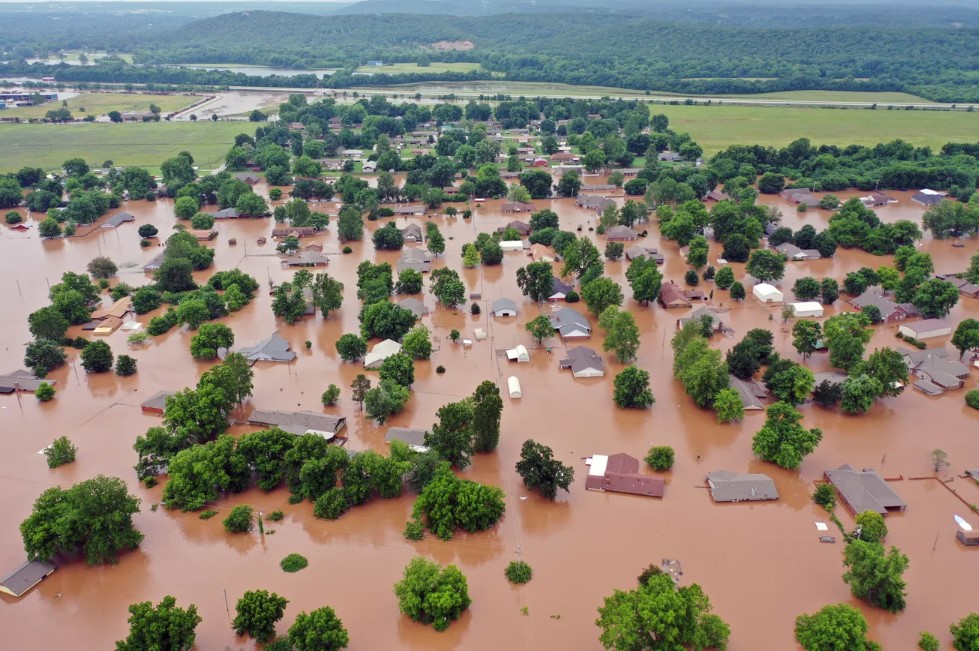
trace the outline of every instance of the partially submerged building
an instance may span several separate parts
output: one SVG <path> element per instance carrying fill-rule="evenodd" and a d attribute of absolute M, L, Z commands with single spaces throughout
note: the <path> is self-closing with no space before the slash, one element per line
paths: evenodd
<path fill-rule="evenodd" d="M 629 455 L 622 453 L 610 455 L 593 455 L 584 461 L 589 467 L 585 488 L 589 490 L 624 493 L 654 497 L 663 497 L 665 490 L 665 481 L 660 478 L 639 474 L 639 460 Z"/>
<path fill-rule="evenodd" d="M 386 339 L 373 347 L 366 355 L 364 359 L 364 367 L 367 369 L 375 369 L 380 368 L 384 360 L 391 356 L 401 352 L 401 344 L 390 339 Z"/>
<path fill-rule="evenodd" d="M 898 332 L 905 336 L 917 340 L 922 340 L 944 336 L 948 336 L 952 334 L 952 326 L 949 322 L 942 319 L 923 319 L 923 320 L 899 325 Z"/>
<path fill-rule="evenodd" d="M 765 408 L 765 404 L 770 394 L 764 384 L 757 380 L 751 379 L 747 380 L 743 380 L 731 374 L 729 377 L 729 387 L 735 390 L 739 397 L 745 410 L 760 410 Z"/>
<path fill-rule="evenodd" d="M 950 355 L 948 350 L 944 348 L 914 350 L 899 346 L 896 351 L 901 354 L 911 375 L 918 379 L 912 385 L 917 389 L 929 395 L 938 395 L 946 391 L 954 390 L 962 387 L 965 379 L 969 377 L 969 369 L 964 363 Z"/>
<path fill-rule="evenodd" d="M 493 301 L 491 307 L 491 312 L 493 316 L 498 317 L 516 316 L 518 308 L 516 301 L 512 299 L 503 297 Z"/>
<path fill-rule="evenodd" d="M 871 511 L 883 515 L 893 512 L 903 512 L 907 505 L 890 487 L 874 469 L 857 470 L 847 463 L 838 468 L 824 471 L 824 478 L 834 486 L 842 502 L 855 514 Z"/>
<path fill-rule="evenodd" d="M 548 297 L 548 301 L 554 301 L 565 300 L 569 292 L 573 291 L 573 286 L 554 276 L 552 276 L 552 284 L 551 293 Z"/>
<path fill-rule="evenodd" d="M 175 393 L 161 390 L 157 392 L 152 396 L 140 404 L 142 412 L 150 415 L 163 416 L 165 411 L 166 400 Z"/>
<path fill-rule="evenodd" d="M 691 303 L 680 288 L 671 281 L 662 284 L 658 300 L 664 308 L 677 308 L 690 307 Z"/>
<path fill-rule="evenodd" d="M 576 310 L 569 307 L 565 307 L 556 311 L 549 317 L 551 325 L 559 334 L 563 339 L 570 339 L 587 338 L 591 336 L 591 327 L 587 318 Z"/>
<path fill-rule="evenodd" d="M 567 357 L 559 361 L 559 368 L 563 370 L 568 369 L 572 370 L 573 377 L 582 378 L 602 377 L 605 373 L 605 368 L 604 363 L 600 355 L 592 349 L 584 346 L 580 346 L 568 349 Z"/>
<path fill-rule="evenodd" d="M 385 442 L 389 444 L 393 441 L 399 441 L 404 443 L 415 452 L 423 453 L 428 451 L 429 448 L 425 445 L 425 438 L 428 431 L 421 429 L 417 429 L 397 427 L 390 427 L 385 436 Z"/>
<path fill-rule="evenodd" d="M 56 570 L 56 566 L 50 563 L 39 561 L 26 561 L 1 579 L 0 580 L 0 591 L 17 598 L 22 596 Z"/>
<path fill-rule="evenodd" d="M 327 415 L 304 411 L 294 412 L 255 409 L 247 419 L 248 424 L 265 427 L 277 427 L 282 430 L 296 435 L 314 434 L 319 435 L 329 440 L 337 436 L 346 427 L 346 418 L 342 416 Z"/>
<path fill-rule="evenodd" d="M 425 273 L 430 271 L 432 259 L 432 255 L 427 250 L 415 248 L 404 249 L 396 264 L 398 274 L 407 269 L 411 269 L 420 273 Z"/>
<path fill-rule="evenodd" d="M 260 361 L 289 363 L 296 359 L 296 354 L 290 350 L 290 343 L 274 332 L 272 335 L 260 341 L 253 346 L 245 347 L 230 351 L 225 348 L 219 348 L 217 352 L 220 359 L 224 360 L 229 352 L 235 352 L 244 356 L 246 360 L 252 364 Z"/>
<path fill-rule="evenodd" d="M 883 322 L 891 323 L 920 315 L 918 311 L 911 303 L 900 304 L 893 301 L 890 293 L 878 287 L 870 287 L 858 296 L 850 300 L 850 304 L 860 310 L 873 306 L 879 310 Z"/>
<path fill-rule="evenodd" d="M 26 370 L 15 370 L 0 375 L 0 394 L 11 394 L 19 391 L 28 392 L 32 392 L 36 391 L 40 384 L 46 382 L 50 385 L 56 384 L 56 381 L 52 379 L 39 378 L 33 372 Z"/>
<path fill-rule="evenodd" d="M 720 470 L 707 473 L 706 482 L 714 502 L 731 502 L 776 500 L 779 496 L 774 482 L 769 476 L 758 473 L 736 473 L 724 470 Z"/>

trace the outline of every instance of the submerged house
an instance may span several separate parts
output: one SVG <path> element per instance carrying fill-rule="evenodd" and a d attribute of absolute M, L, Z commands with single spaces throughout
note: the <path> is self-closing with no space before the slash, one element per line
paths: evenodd
<path fill-rule="evenodd" d="M 563 370 L 568 369 L 572 370 L 573 377 L 582 378 L 602 377 L 605 373 L 605 367 L 602 359 L 597 352 L 590 348 L 583 346 L 580 346 L 568 349 L 567 357 L 559 361 L 559 367 Z"/>
<path fill-rule="evenodd" d="M 952 335 L 952 325 L 947 321 L 940 319 L 925 319 L 923 320 L 899 325 L 898 332 L 908 338 L 920 340 Z"/>
<path fill-rule="evenodd" d="M 503 297 L 492 302 L 491 309 L 492 316 L 498 317 L 517 316 L 517 303 L 512 299 Z"/>
<path fill-rule="evenodd" d="M 879 311 L 883 322 L 891 323 L 919 315 L 918 311 L 911 303 L 901 304 L 894 302 L 891 298 L 891 294 L 878 287 L 870 287 L 861 294 L 848 302 L 856 308 L 862 310 L 869 306 L 875 306 Z"/>
<path fill-rule="evenodd" d="M 384 360 L 391 356 L 401 352 L 402 345 L 394 340 L 387 339 L 375 345 L 366 355 L 364 359 L 364 367 L 367 369 L 375 369 L 380 368 Z"/>
<path fill-rule="evenodd" d="M 57 569 L 53 564 L 41 561 L 25 561 L 25 562 L 0 579 L 0 591 L 14 597 L 20 598 Z"/>
<path fill-rule="evenodd" d="M 795 261 L 816 260 L 823 258 L 817 249 L 803 249 L 793 244 L 785 242 L 776 246 L 773 249 L 785 256 L 789 260 Z"/>
<path fill-rule="evenodd" d="M 550 317 L 551 326 L 559 333 L 562 339 L 587 338 L 591 336 L 591 327 L 587 318 L 576 310 L 569 307 L 565 307 L 556 311 Z"/>
<path fill-rule="evenodd" d="M 764 384 L 755 379 L 743 380 L 733 375 L 729 376 L 729 387 L 736 391 L 740 399 L 745 410 L 760 410 L 765 408 L 765 404 L 770 394 Z"/>
<path fill-rule="evenodd" d="M 565 300 L 569 292 L 573 291 L 573 286 L 556 277 L 552 277 L 552 284 L 551 293 L 548 297 L 548 301 L 554 301 Z"/>
<path fill-rule="evenodd" d="M 638 239 L 638 234 L 630 227 L 622 225 L 617 225 L 608 229 L 605 235 L 607 240 L 612 241 L 632 241 Z"/>
<path fill-rule="evenodd" d="M 40 384 L 46 382 L 50 385 L 56 384 L 56 380 L 37 377 L 33 372 L 26 370 L 15 370 L 0 375 L 0 394 L 11 394 L 19 391 L 28 392 L 32 392 L 36 391 Z"/>
<path fill-rule="evenodd" d="M 884 515 L 893 512 L 903 512 L 907 505 L 888 485 L 874 469 L 856 470 L 847 463 L 838 468 L 824 471 L 824 478 L 835 487 L 843 503 L 855 514 L 871 511 Z"/>
<path fill-rule="evenodd" d="M 422 300 L 410 297 L 397 301 L 397 305 L 402 308 L 408 310 L 418 319 L 429 314 L 429 310 Z"/>
<path fill-rule="evenodd" d="M 908 367 L 909 372 L 917 379 L 913 384 L 915 388 L 929 395 L 938 395 L 946 391 L 954 390 L 962 387 L 965 379 L 969 377 L 969 368 L 959 360 L 949 356 L 949 352 L 944 348 L 913 350 L 898 346 L 897 352 L 901 354 Z"/>
<path fill-rule="evenodd" d="M 652 259 L 658 264 L 663 264 L 665 261 L 665 255 L 654 248 L 648 248 L 637 245 L 633 245 L 625 249 L 624 254 L 626 259 L 630 261 L 641 256 Z"/>
<path fill-rule="evenodd" d="M 427 452 L 429 448 L 425 443 L 425 438 L 428 432 L 422 429 L 417 429 L 397 427 L 390 427 L 385 436 L 385 442 L 389 444 L 393 441 L 399 441 L 404 443 L 410 447 L 413 451 L 421 453 Z"/>
<path fill-rule="evenodd" d="M 432 256 L 427 250 L 415 248 L 404 249 L 398 260 L 396 267 L 399 274 L 406 269 L 411 269 L 420 273 L 426 273 L 431 270 Z"/>
<path fill-rule="evenodd" d="M 690 307 L 691 303 L 680 288 L 671 281 L 662 284 L 658 300 L 664 308 L 675 308 Z"/>
<path fill-rule="evenodd" d="M 303 411 L 294 412 L 255 409 L 247 419 L 248 424 L 265 427 L 275 427 L 296 435 L 314 434 L 319 435 L 329 440 L 337 436 L 346 427 L 346 418 L 342 416 L 336 416 Z"/>
<path fill-rule="evenodd" d="M 290 350 L 290 343 L 274 332 L 272 335 L 260 341 L 253 346 L 245 347 L 230 351 L 225 348 L 219 348 L 217 352 L 220 359 L 224 360 L 229 352 L 236 352 L 244 356 L 246 360 L 253 364 L 258 361 L 277 362 L 289 363 L 296 359 L 296 354 Z"/>
<path fill-rule="evenodd" d="M 586 480 L 586 489 L 596 491 L 615 492 L 662 498 L 665 491 L 665 481 L 660 478 L 639 474 L 639 460 L 629 455 L 622 453 L 610 455 L 593 455 L 585 460 L 589 468 Z"/>
<path fill-rule="evenodd" d="M 731 502 L 776 500 L 779 496 L 774 481 L 768 475 L 756 473 L 736 473 L 724 470 L 720 470 L 707 473 L 706 482 L 714 502 Z"/>
<path fill-rule="evenodd" d="M 101 228 L 116 228 L 126 222 L 135 222 L 135 216 L 128 212 L 120 212 L 108 218 L 101 226 Z"/>
<path fill-rule="evenodd" d="M 175 394 L 173 392 L 163 391 L 158 391 L 152 396 L 140 404 L 142 412 L 150 415 L 163 416 L 165 411 L 166 399 Z"/>

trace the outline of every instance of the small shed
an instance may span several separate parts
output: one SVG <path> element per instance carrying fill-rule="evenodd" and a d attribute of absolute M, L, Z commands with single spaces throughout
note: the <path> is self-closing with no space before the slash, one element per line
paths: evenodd
<path fill-rule="evenodd" d="M 501 241 L 500 244 L 501 247 L 504 252 L 516 252 L 523 251 L 524 245 L 521 240 L 514 240 L 512 241 Z"/>
<path fill-rule="evenodd" d="M 949 322 L 939 319 L 926 319 L 924 320 L 902 324 L 898 328 L 900 334 L 913 339 L 920 340 L 951 335 L 952 333 L 952 327 Z"/>
<path fill-rule="evenodd" d="M 0 579 L 0 592 L 19 598 L 49 575 L 55 571 L 56 567 L 50 563 L 39 561 L 26 561 L 16 569 Z"/>
<path fill-rule="evenodd" d="M 967 531 L 960 529 L 956 532 L 956 537 L 964 546 L 979 546 L 979 531 Z"/>
<path fill-rule="evenodd" d="M 795 317 L 822 317 L 824 314 L 824 309 L 822 304 L 818 302 L 798 302 L 790 304 Z"/>
<path fill-rule="evenodd" d="M 509 361 L 515 361 L 519 363 L 525 363 L 529 362 L 529 353 L 526 347 L 521 344 L 512 349 L 507 350 L 506 354 Z"/>
<path fill-rule="evenodd" d="M 522 398 L 522 391 L 520 383 L 518 379 L 514 376 L 510 376 L 507 381 L 509 394 L 511 398 Z"/>
<path fill-rule="evenodd" d="M 387 339 L 375 345 L 370 352 L 368 352 L 364 359 L 364 367 L 368 369 L 375 369 L 380 368 L 384 360 L 391 356 L 401 352 L 401 344 L 393 340 Z"/>
<path fill-rule="evenodd" d="M 753 286 L 752 291 L 754 296 L 760 301 L 764 303 L 780 303 L 784 301 L 784 296 L 782 292 L 774 286 L 767 283 L 760 283 Z"/>
<path fill-rule="evenodd" d="M 517 316 L 517 303 L 512 299 L 503 297 L 492 302 L 492 314 L 496 317 L 502 317 Z"/>

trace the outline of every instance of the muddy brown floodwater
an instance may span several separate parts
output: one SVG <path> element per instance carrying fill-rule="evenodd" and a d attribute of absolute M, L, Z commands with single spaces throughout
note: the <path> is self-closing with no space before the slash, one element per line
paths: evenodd
<path fill-rule="evenodd" d="M 934 631 L 949 647 L 948 625 L 977 608 L 973 587 L 979 583 L 979 556 L 956 543 L 953 514 L 979 519 L 935 481 L 899 481 L 892 485 L 909 504 L 906 514 L 888 516 L 889 542 L 909 555 L 907 610 L 896 616 L 859 605 L 842 581 L 841 545 L 818 544 L 814 522 L 828 519 L 808 498 L 823 470 L 845 463 L 881 469 L 885 477 L 929 476 L 929 452 L 938 447 L 948 452 L 950 477 L 979 464 L 975 435 L 979 414 L 965 407 L 961 390 L 933 399 L 913 391 L 877 402 L 869 414 L 854 418 L 806 404 L 804 424 L 824 429 L 824 441 L 795 473 L 756 460 L 749 446 L 764 414 L 749 414 L 740 425 L 717 425 L 712 412 L 697 410 L 671 375 L 670 338 L 680 313 L 627 302 L 643 333 L 637 364 L 651 372 L 656 403 L 649 411 L 621 411 L 612 404 L 612 380 L 622 366 L 605 355 L 609 372 L 603 379 L 577 380 L 557 368 L 565 348 L 531 350 L 531 363 L 509 366 L 496 351 L 530 341 L 522 326 L 543 309 L 522 298 L 515 284 L 515 270 L 529 261 L 523 254 L 507 253 L 501 266 L 460 271 L 469 291 L 482 294 L 482 316 L 437 308 L 430 294 L 424 297 L 434 314 L 424 319 L 438 341 L 431 362 L 418 362 L 412 399 L 390 426 L 430 427 L 440 406 L 470 393 L 484 379 L 496 381 L 504 391 L 503 433 L 497 453 L 477 456 L 466 476 L 505 489 L 507 513 L 495 530 L 414 544 L 401 537 L 413 497 L 371 502 L 333 521 L 315 519 L 309 503 L 289 506 L 284 488 L 265 494 L 256 489 L 221 500 L 216 507 L 222 515 L 238 502 L 287 514 L 263 537 L 225 535 L 220 517 L 204 522 L 194 514 L 149 509 L 160 500 L 161 486 L 147 490 L 135 480 L 133 440 L 160 420 L 141 413 L 138 404 L 155 392 L 191 386 L 206 367 L 189 356 L 189 333 L 175 330 L 137 351 L 127 351 L 125 331 L 106 337 L 116 353 L 129 352 L 139 360 L 139 373 L 133 377 L 85 376 L 72 349 L 71 364 L 53 373 L 59 395 L 44 405 L 29 395 L 0 397 L 0 570 L 24 559 L 17 524 L 29 515 L 33 500 L 50 485 L 67 486 L 100 473 L 122 477 L 143 503 L 134 523 L 146 536 L 139 550 L 104 568 L 68 562 L 20 601 L 0 596 L 0 617 L 7 648 L 106 649 L 127 633 L 127 605 L 173 594 L 181 604 L 196 603 L 202 618 L 197 649 L 255 648 L 250 640 L 236 637 L 228 624 L 236 601 L 246 589 L 270 589 L 290 599 L 279 633 L 283 633 L 299 612 L 330 604 L 351 632 L 351 649 L 599 649 L 596 609 L 614 588 L 631 588 L 642 567 L 671 557 L 683 562 L 683 584 L 700 583 L 732 630 L 730 650 L 793 649 L 793 619 L 829 603 L 852 602 L 868 616 L 871 637 L 888 649 L 910 649 L 920 630 Z M 345 305 L 327 321 L 318 316 L 291 326 L 274 320 L 267 291 L 227 320 L 241 346 L 278 330 L 300 355 L 292 365 L 256 365 L 254 404 L 265 408 L 322 410 L 318 397 L 331 382 L 344 389 L 340 405 L 327 411 L 347 415 L 351 448 L 384 451 L 385 428 L 364 420 L 349 398 L 349 383 L 362 367 L 340 362 L 332 343 L 340 334 L 358 330 L 355 268 L 361 260 L 396 261 L 397 253 L 374 253 L 369 236 L 348 254 L 332 257 L 328 272 L 346 284 Z M 149 282 L 140 267 L 159 250 L 139 248 L 136 226 L 153 222 L 165 238 L 173 229 L 172 201 L 125 204 L 138 219 L 115 230 L 97 229 L 87 237 L 41 242 L 34 227 L 24 234 L 0 226 L 0 295 L 7 317 L 1 321 L 0 371 L 22 368 L 28 313 L 45 305 L 47 290 L 65 270 L 80 271 L 97 254 L 107 255 L 120 265 L 119 279 L 134 285 Z M 469 612 L 442 634 L 401 617 L 391 588 L 409 559 L 419 553 L 459 566 L 468 578 L 473 603 Z M 584 491 L 586 455 L 624 452 L 641 458 L 652 444 L 671 444 L 678 454 L 663 500 Z M 265 284 L 286 279 L 271 244 L 255 244 L 273 228 L 269 221 L 219 222 L 215 269 L 239 267 Z M 530 437 L 547 445 L 578 474 L 570 492 L 549 503 L 524 489 L 513 469 L 522 442 Z M 714 505 L 703 485 L 707 470 L 766 472 L 775 478 L 781 497 L 776 503 Z M 771 328 L 778 352 L 799 360 L 777 309 L 752 301 L 732 306 L 723 291 L 713 299 L 738 334 L 713 342 L 726 351 L 751 327 Z M 461 245 L 513 219 L 489 201 L 476 209 L 472 220 L 434 216 L 447 239 L 447 252 L 435 264 L 461 269 Z M 781 286 L 787 293 L 800 275 L 843 277 L 847 271 L 892 261 L 842 249 L 834 259 L 790 264 Z M 921 248 L 933 255 L 938 272 L 962 271 L 979 246 L 971 239 L 961 249 L 926 237 Z M 77 462 L 51 471 L 38 451 L 63 434 L 79 447 Z M 653 226 L 643 244 L 666 250 L 665 275 L 681 282 L 685 266 L 674 243 L 662 241 Z M 595 217 L 565 199 L 550 203 L 565 229 L 595 225 Z M 815 209 L 801 215 L 777 199 L 765 198 L 783 209 L 786 225 L 826 227 L 827 213 Z M 502 576 L 506 563 L 519 557 L 534 566 L 534 580 L 513 588 Z M 920 219 L 922 210 L 903 192 L 898 205 L 879 210 L 882 219 Z M 503 295 L 517 299 L 521 310 L 516 318 L 491 319 L 487 303 Z M 471 335 L 478 326 L 490 336 L 466 349 L 447 340 L 452 327 Z M 278 561 L 293 551 L 309 557 L 309 568 L 294 575 L 281 572 Z M 969 503 L 979 502 L 979 486 L 956 477 L 950 485 Z M 963 298 L 951 318 L 979 317 L 979 301 Z M 895 346 L 894 326 L 881 326 L 869 347 Z M 340 250 L 333 224 L 314 240 L 334 254 Z M 524 398 L 506 398 L 506 376 L 519 377 Z M 625 286 L 625 261 L 606 263 L 608 274 Z M 816 354 L 808 364 L 816 371 L 828 369 L 827 356 Z M 597 328 L 589 345 L 600 350 L 603 337 Z M 853 527 L 853 517 L 839 508 L 844 524 Z"/>

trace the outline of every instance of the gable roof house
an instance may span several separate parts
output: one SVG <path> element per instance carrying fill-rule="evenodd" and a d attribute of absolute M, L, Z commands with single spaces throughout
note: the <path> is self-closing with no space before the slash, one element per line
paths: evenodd
<path fill-rule="evenodd" d="M 550 317 L 551 326 L 558 332 L 563 339 L 578 338 L 588 338 L 591 334 L 591 327 L 587 318 L 583 315 L 574 309 L 569 307 L 564 307 L 553 313 Z"/>
<path fill-rule="evenodd" d="M 243 172 L 233 174 L 235 178 L 244 182 L 250 186 L 253 186 L 260 182 L 261 178 L 256 174 Z"/>
<path fill-rule="evenodd" d="M 385 442 L 389 444 L 393 441 L 401 441 L 414 451 L 421 453 L 427 452 L 429 448 L 425 444 L 425 439 L 427 431 L 423 429 L 417 429 L 397 427 L 390 427 L 385 436 Z"/>
<path fill-rule="evenodd" d="M 579 195 L 575 200 L 576 205 L 582 208 L 594 211 L 598 214 L 602 214 L 608 206 L 615 206 L 616 204 L 614 200 L 603 197 L 588 195 Z"/>
<path fill-rule="evenodd" d="M 216 220 L 237 219 L 241 217 L 241 213 L 236 209 L 231 207 L 208 213 Z"/>
<path fill-rule="evenodd" d="M 425 212 L 425 206 L 416 205 L 414 206 L 396 206 L 392 209 L 395 215 L 400 215 L 423 216 Z"/>
<path fill-rule="evenodd" d="M 131 296 L 126 296 L 116 301 L 108 308 L 101 308 L 94 311 L 91 315 L 92 320 L 101 321 L 111 317 L 122 319 L 126 315 L 133 310 Z"/>
<path fill-rule="evenodd" d="M 942 319 L 922 319 L 924 320 L 902 324 L 898 327 L 898 331 L 903 335 L 917 340 L 921 340 L 951 335 L 952 333 L 952 327 L 950 323 Z"/>
<path fill-rule="evenodd" d="M 898 202 L 898 200 L 883 193 L 878 191 L 873 191 L 868 196 L 859 198 L 866 207 L 882 206 Z"/>
<path fill-rule="evenodd" d="M 658 264 L 663 264 L 665 261 L 665 255 L 661 253 L 655 248 L 644 247 L 637 244 L 625 249 L 624 254 L 626 259 L 630 261 L 641 256 L 649 258 Z"/>
<path fill-rule="evenodd" d="M 287 432 L 300 436 L 306 434 L 317 434 L 327 439 L 331 439 L 344 429 L 346 424 L 346 418 L 342 416 L 335 416 L 304 411 L 298 412 L 292 412 L 255 409 L 247 419 L 249 424 L 267 427 L 277 427 Z"/>
<path fill-rule="evenodd" d="M 897 352 L 901 354 L 908 367 L 909 372 L 917 379 L 913 384 L 915 388 L 929 395 L 937 395 L 946 391 L 962 388 L 965 379 L 969 377 L 969 368 L 958 359 L 950 358 L 948 350 L 944 348 L 913 350 L 903 347 L 898 347 Z"/>
<path fill-rule="evenodd" d="M 706 481 L 712 497 L 715 502 L 731 502 L 777 500 L 779 496 L 774 482 L 768 475 L 753 473 L 736 473 L 724 470 L 707 472 Z"/>
<path fill-rule="evenodd" d="M 817 260 L 822 257 L 818 250 L 814 249 L 803 249 L 793 244 L 787 242 L 776 246 L 773 249 L 784 255 L 790 260 L 794 261 Z"/>
<path fill-rule="evenodd" d="M 556 277 L 552 276 L 552 286 L 551 293 L 548 297 L 548 301 L 554 301 L 565 300 L 567 294 L 573 290 L 573 286 Z"/>
<path fill-rule="evenodd" d="M 745 410 L 760 410 L 765 408 L 765 402 L 768 398 L 769 394 L 767 388 L 760 382 L 756 380 L 743 380 L 733 375 L 729 375 L 729 387 L 734 389 L 737 393 L 742 403 Z"/>
<path fill-rule="evenodd" d="M 559 364 L 559 368 L 563 370 L 568 369 L 572 370 L 573 377 L 580 378 L 603 377 L 605 373 L 605 367 L 602 359 L 597 352 L 590 348 L 582 346 L 572 348 L 568 348 L 567 358 L 560 360 Z"/>
<path fill-rule="evenodd" d="M 399 273 L 407 269 L 411 269 L 420 273 L 426 273 L 430 271 L 432 260 L 432 256 L 427 250 L 415 248 L 410 248 L 403 250 L 397 262 L 397 272 Z"/>
<path fill-rule="evenodd" d="M 530 360 L 529 352 L 524 344 L 518 344 L 515 348 L 506 350 L 506 354 L 508 361 L 515 361 L 519 363 L 528 363 Z"/>
<path fill-rule="evenodd" d="M 622 225 L 617 225 L 608 229 L 605 235 L 607 240 L 612 241 L 630 241 L 638 239 L 638 234 L 630 227 Z"/>
<path fill-rule="evenodd" d="M 411 311 L 416 318 L 420 318 L 429 314 L 429 310 L 422 300 L 411 297 L 407 297 L 397 302 L 398 306 Z"/>
<path fill-rule="evenodd" d="M 639 460 L 629 455 L 622 453 L 610 455 L 593 455 L 585 460 L 589 468 L 585 486 L 587 490 L 615 492 L 654 497 L 663 497 L 665 489 L 665 481 L 660 478 L 639 474 Z"/>
<path fill-rule="evenodd" d="M 860 295 L 850 300 L 850 304 L 861 310 L 869 306 L 875 306 L 879 311 L 884 322 L 891 323 L 919 315 L 918 311 L 911 303 L 903 304 L 895 303 L 890 297 L 890 293 L 878 287 L 869 287 Z"/>
<path fill-rule="evenodd" d="M 163 416 L 164 414 L 167 398 L 173 395 L 173 392 L 163 391 L 158 391 L 152 396 L 140 404 L 142 413 L 159 416 Z"/>
<path fill-rule="evenodd" d="M 518 307 L 516 302 L 511 299 L 503 297 L 492 302 L 491 307 L 491 314 L 496 317 L 507 316 L 516 316 Z"/>
<path fill-rule="evenodd" d="M 499 233 L 503 233 L 508 229 L 513 229 L 520 233 L 521 237 L 526 237 L 530 235 L 532 229 L 528 223 L 518 220 L 514 220 L 495 230 Z"/>
<path fill-rule="evenodd" d="M 804 204 L 808 207 L 818 207 L 820 202 L 820 198 L 816 196 L 807 188 L 794 188 L 784 190 L 779 193 L 782 198 L 792 203 L 799 204 Z"/>
<path fill-rule="evenodd" d="M 960 294 L 972 298 L 979 298 L 979 285 L 971 283 L 965 279 L 956 276 L 945 274 L 937 274 L 935 278 L 951 283 L 956 286 Z"/>
<path fill-rule="evenodd" d="M 260 361 L 289 363 L 296 359 L 296 354 L 290 350 L 290 343 L 274 332 L 272 335 L 260 341 L 253 346 L 240 348 L 229 352 L 236 352 L 244 356 L 251 364 Z M 220 359 L 224 360 L 230 350 L 224 348 L 219 348 L 217 352 Z"/>
<path fill-rule="evenodd" d="M 56 384 L 56 380 L 45 378 L 39 378 L 33 372 L 26 370 L 15 370 L 0 375 L 0 394 L 11 394 L 18 391 L 29 392 L 35 392 L 42 382 L 46 382 L 51 385 Z"/>
<path fill-rule="evenodd" d="M 56 566 L 50 563 L 39 561 L 26 561 L 0 580 L 0 592 L 19 598 L 25 594 L 49 575 L 55 571 Z"/>
<path fill-rule="evenodd" d="M 423 241 L 423 237 L 422 228 L 416 223 L 410 223 L 403 228 L 401 230 L 404 242 L 418 243 Z"/>
<path fill-rule="evenodd" d="M 307 267 L 316 267 L 327 266 L 329 261 L 328 256 L 319 251 L 307 249 L 301 252 L 285 257 L 281 259 L 281 265 L 286 268 Z"/>
<path fill-rule="evenodd" d="M 847 463 L 838 468 L 824 471 L 824 479 L 834 485 L 842 501 L 855 515 L 869 510 L 884 515 L 894 511 L 902 512 L 906 509 L 907 505 L 887 484 L 881 476 L 873 469 L 857 470 Z"/>
<path fill-rule="evenodd" d="M 400 352 L 402 347 L 400 343 L 389 339 L 386 339 L 373 347 L 366 355 L 364 359 L 364 367 L 367 369 L 376 369 L 380 367 L 385 359 Z"/>
<path fill-rule="evenodd" d="M 683 317 L 678 320 L 681 328 L 690 322 L 698 322 L 707 317 L 711 319 L 711 325 L 714 332 L 720 332 L 724 330 L 726 326 L 721 315 L 717 312 L 705 306 L 701 306 L 685 317 Z"/>
<path fill-rule="evenodd" d="M 300 226 L 296 227 L 292 226 L 285 226 L 273 228 L 272 235 L 273 238 L 284 238 L 290 236 L 300 238 L 312 236 L 318 232 L 316 228 L 311 226 Z"/>
<path fill-rule="evenodd" d="M 112 216 L 101 225 L 101 228 L 116 228 L 126 222 L 135 222 L 135 216 L 128 212 L 121 212 Z"/>
<path fill-rule="evenodd" d="M 671 281 L 670 282 L 662 284 L 658 300 L 664 308 L 690 307 L 691 303 L 684 294 L 680 288 Z"/>
<path fill-rule="evenodd" d="M 930 206 L 941 202 L 947 195 L 947 193 L 928 189 L 922 189 L 911 196 L 911 200 L 924 206 Z"/>
<path fill-rule="evenodd" d="M 533 210 L 533 206 L 531 204 L 518 202 L 509 202 L 505 203 L 502 203 L 500 208 L 502 213 L 516 213 L 529 212 Z"/>

